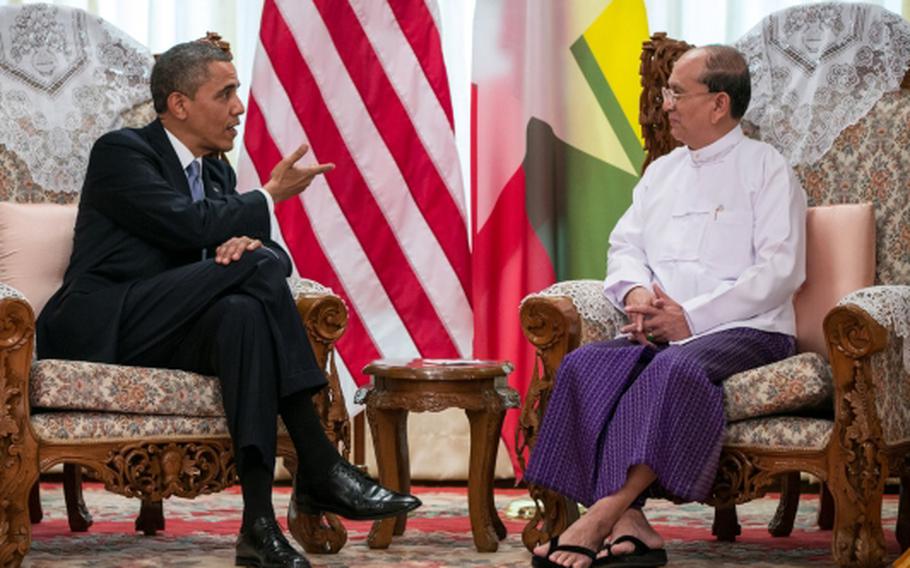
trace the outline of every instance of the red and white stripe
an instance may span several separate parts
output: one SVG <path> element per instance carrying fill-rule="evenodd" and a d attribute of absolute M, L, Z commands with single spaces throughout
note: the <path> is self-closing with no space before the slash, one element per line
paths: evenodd
<path fill-rule="evenodd" d="M 350 311 L 349 327 L 338 346 L 341 375 L 362 384 L 361 367 L 378 357 L 469 357 L 473 333 L 469 288 L 470 270 L 463 188 L 452 124 L 452 107 L 433 5 L 411 0 L 265 0 L 248 104 L 244 142 L 238 168 L 240 188 L 260 186 L 279 159 L 306 141 L 312 150 L 303 160 L 336 163 L 336 170 L 314 181 L 301 197 L 278 204 L 275 211 L 299 275 L 324 283 L 345 299 Z"/>

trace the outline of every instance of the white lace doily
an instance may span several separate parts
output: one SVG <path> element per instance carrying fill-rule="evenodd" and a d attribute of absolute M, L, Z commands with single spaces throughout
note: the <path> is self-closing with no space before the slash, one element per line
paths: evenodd
<path fill-rule="evenodd" d="M 752 100 L 744 119 L 760 127 L 762 139 L 776 147 L 792 165 L 814 163 L 829 149 L 841 131 L 863 117 L 885 93 L 898 88 L 910 62 L 910 24 L 899 16 L 880 7 L 868 4 L 820 3 L 786 9 L 768 16 L 734 45 L 747 59 L 752 77 Z"/>
<path fill-rule="evenodd" d="M 306 279 L 296 276 L 292 276 L 286 279 L 288 285 L 294 298 L 306 295 L 334 295 L 334 293 L 330 288 L 310 279 Z"/>
<path fill-rule="evenodd" d="M 905 371 L 910 372 L 910 286 L 890 285 L 880 285 L 862 289 L 847 295 L 840 301 L 838 305 L 854 304 L 860 307 L 876 320 L 881 325 L 893 331 L 901 340 L 903 344 L 902 358 Z"/>
<path fill-rule="evenodd" d="M 603 291 L 603 280 L 573 280 L 558 282 L 541 291 L 529 295 L 525 299 L 535 296 L 565 296 L 570 298 L 580 317 L 582 325 L 581 334 L 581 344 L 597 341 L 612 339 L 619 333 L 619 329 L 627 323 L 625 315 L 622 311 L 616 309 L 605 297 Z"/>
<path fill-rule="evenodd" d="M 73 8 L 37 4 L 0 7 L 0 142 L 25 162 L 34 181 L 47 190 L 71 193 L 80 192 L 91 146 L 99 136 L 120 126 L 120 113 L 150 98 L 149 78 L 153 60 L 147 49 L 107 22 Z"/>

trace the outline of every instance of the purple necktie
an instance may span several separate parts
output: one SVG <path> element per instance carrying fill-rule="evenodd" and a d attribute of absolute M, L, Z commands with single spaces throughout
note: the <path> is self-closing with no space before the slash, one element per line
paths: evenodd
<path fill-rule="evenodd" d="M 193 202 L 201 201 L 204 197 L 204 192 L 201 177 L 201 165 L 197 160 L 193 160 L 186 168 L 186 172 Z"/>

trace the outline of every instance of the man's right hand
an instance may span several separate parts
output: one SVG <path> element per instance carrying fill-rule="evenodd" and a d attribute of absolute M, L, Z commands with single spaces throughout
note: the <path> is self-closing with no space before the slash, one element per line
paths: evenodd
<path fill-rule="evenodd" d="M 645 315 L 638 313 L 636 314 L 628 314 L 630 317 L 630 323 L 622 328 L 621 332 L 629 334 L 630 340 L 645 345 L 653 345 L 653 343 L 647 339 L 647 333 L 644 328 Z M 640 286 L 633 289 L 627 293 L 624 299 L 624 304 L 626 308 L 633 306 L 652 306 L 656 298 L 653 292 L 646 287 Z"/>
<path fill-rule="evenodd" d="M 302 144 L 299 148 L 281 160 L 272 171 L 269 181 L 265 185 L 263 189 L 268 192 L 276 203 L 297 195 L 304 191 L 316 176 L 332 170 L 335 166 L 331 163 L 306 166 L 295 165 L 309 149 L 308 144 Z"/>

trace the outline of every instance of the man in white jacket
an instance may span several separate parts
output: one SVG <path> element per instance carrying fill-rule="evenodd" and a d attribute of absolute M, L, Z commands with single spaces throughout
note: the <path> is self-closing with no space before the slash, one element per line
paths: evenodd
<path fill-rule="evenodd" d="M 534 566 L 589 566 L 634 561 L 636 566 L 659 566 L 668 562 L 661 538 L 648 523 L 640 509 L 652 485 L 681 500 L 702 500 L 708 496 L 717 468 L 725 423 L 721 382 L 732 374 L 791 356 L 795 350 L 793 296 L 805 277 L 805 195 L 785 159 L 771 146 L 745 137 L 739 123 L 750 100 L 750 76 L 743 55 L 728 46 L 710 46 L 686 52 L 676 63 L 663 95 L 663 109 L 668 113 L 672 135 L 684 145 L 652 163 L 633 192 L 633 203 L 612 232 L 604 290 L 607 299 L 630 316 L 621 339 L 584 346 L 565 358 L 525 477 L 586 505 L 590 511 L 565 531 L 558 542 L 536 548 Z"/>

